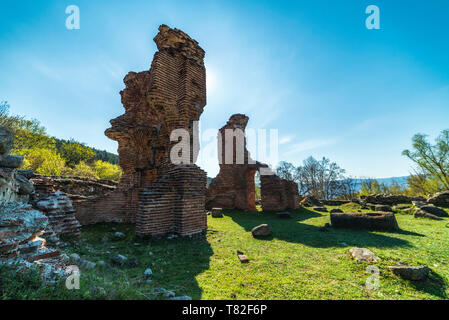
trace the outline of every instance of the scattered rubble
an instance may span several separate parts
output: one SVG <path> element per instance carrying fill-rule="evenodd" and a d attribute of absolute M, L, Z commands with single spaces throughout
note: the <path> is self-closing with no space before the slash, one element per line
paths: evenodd
<path fill-rule="evenodd" d="M 419 209 L 414 213 L 414 217 L 417 218 L 429 218 L 435 220 L 443 220 L 443 218 L 437 216 L 426 211 Z"/>
<path fill-rule="evenodd" d="M 427 199 L 427 202 L 435 205 L 440 206 L 449 207 L 449 190 L 445 191 L 443 191 L 431 196 Z"/>
<path fill-rule="evenodd" d="M 212 208 L 211 211 L 211 216 L 215 218 L 219 218 L 223 217 L 222 210 L 222 208 Z"/>
<path fill-rule="evenodd" d="M 406 280 L 419 281 L 426 279 L 428 275 L 431 270 L 426 266 L 413 266 L 401 265 L 399 266 L 389 266 L 388 268 L 393 271 L 393 273 L 397 275 Z"/>
<path fill-rule="evenodd" d="M 263 237 L 268 236 L 272 233 L 268 224 L 262 224 L 255 227 L 251 230 L 252 236 L 256 238 L 259 237 Z"/>
<path fill-rule="evenodd" d="M 349 250 L 349 251 L 354 259 L 358 262 L 362 262 L 373 263 L 378 261 L 379 259 L 373 252 L 368 249 L 364 248 L 353 248 Z"/>

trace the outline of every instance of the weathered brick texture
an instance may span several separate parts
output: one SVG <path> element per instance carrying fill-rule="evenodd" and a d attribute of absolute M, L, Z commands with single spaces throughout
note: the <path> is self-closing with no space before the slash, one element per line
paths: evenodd
<path fill-rule="evenodd" d="M 256 171 L 260 171 L 261 168 L 268 170 L 268 165 L 252 160 L 246 146 L 246 139 L 242 137 L 243 143 L 243 150 L 241 150 L 237 137 L 232 138 L 232 161 L 226 161 L 226 130 L 231 130 L 236 133 L 239 131 L 244 133 L 249 119 L 245 114 L 233 114 L 226 124 L 219 130 L 218 139 L 218 150 L 222 150 L 218 154 L 220 166 L 220 171 L 216 178 L 212 180 L 206 192 L 206 206 L 209 210 L 214 207 L 229 209 L 256 210 L 255 199 L 255 183 L 254 178 Z M 261 186 L 261 201 L 263 210 L 272 211 L 298 208 L 300 199 L 297 184 L 293 182 L 279 177 L 274 174 L 270 175 L 260 174 Z M 237 153 L 243 151 L 243 163 L 239 163 Z"/>
<path fill-rule="evenodd" d="M 123 176 L 115 191 L 91 200 L 75 203 L 78 218 L 83 224 L 104 221 L 135 222 L 137 235 L 160 235 L 173 232 L 183 235 L 187 235 L 203 231 L 206 227 L 205 197 L 206 173 L 195 165 L 196 154 L 184 155 L 189 162 L 184 164 L 175 165 L 170 162 L 170 149 L 179 141 L 170 141 L 170 135 L 174 129 L 184 129 L 190 133 L 190 151 L 198 142 L 194 122 L 198 120 L 206 104 L 206 75 L 204 63 L 204 52 L 195 41 L 182 31 L 161 24 L 158 33 L 154 39 L 159 51 L 155 53 L 150 70 L 137 73 L 131 72 L 124 78 L 125 88 L 121 93 L 121 99 L 126 113 L 110 121 L 112 126 L 104 133 L 110 138 L 117 141 L 120 165 L 123 170 Z"/>

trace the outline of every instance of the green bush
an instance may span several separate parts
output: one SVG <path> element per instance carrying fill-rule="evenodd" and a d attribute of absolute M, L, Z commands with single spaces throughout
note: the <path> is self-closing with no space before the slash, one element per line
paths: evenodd
<path fill-rule="evenodd" d="M 47 175 L 62 175 L 66 173 L 65 161 L 55 150 L 49 149 L 31 148 L 33 149 L 24 149 L 17 152 L 20 155 L 24 156 L 24 161 L 22 167 L 24 169 L 28 169 L 38 174 Z"/>
<path fill-rule="evenodd" d="M 121 168 L 117 165 L 112 164 L 104 161 L 98 160 L 94 162 L 93 166 L 93 170 L 100 179 L 107 179 L 115 181 L 119 181 L 121 177 L 122 173 L 122 172 Z"/>

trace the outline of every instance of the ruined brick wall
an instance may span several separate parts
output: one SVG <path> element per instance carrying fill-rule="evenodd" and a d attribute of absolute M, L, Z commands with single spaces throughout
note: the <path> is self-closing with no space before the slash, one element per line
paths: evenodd
<path fill-rule="evenodd" d="M 206 208 L 210 209 L 214 207 L 218 207 L 227 209 L 256 210 L 255 197 L 255 183 L 254 178 L 256 171 L 261 171 L 261 168 L 268 169 L 268 165 L 252 160 L 246 146 L 246 139 L 243 138 L 243 163 L 238 163 L 237 158 L 237 152 L 242 152 L 239 147 L 237 142 L 237 138 L 234 137 L 232 143 L 232 161 L 226 161 L 225 151 L 226 145 L 226 130 L 231 130 L 234 132 L 240 131 L 244 134 L 249 118 L 243 114 L 233 114 L 225 125 L 219 130 L 218 139 L 219 160 L 220 168 L 219 174 L 211 182 L 206 192 Z M 276 210 L 294 209 L 298 208 L 300 199 L 297 184 L 291 181 L 280 178 L 274 174 L 270 175 L 261 174 L 261 202 L 263 210 L 269 211 Z"/>
<path fill-rule="evenodd" d="M 183 236 L 194 234 L 203 231 L 207 226 L 207 219 L 204 208 L 205 198 L 206 174 L 193 165 L 178 165 L 172 167 L 165 176 L 151 187 L 142 189 L 139 195 L 139 209 L 136 224 L 136 233 L 142 235 L 148 234 L 157 235 L 161 235 L 167 233 L 177 233 Z"/>
<path fill-rule="evenodd" d="M 94 224 L 100 222 L 129 222 L 125 213 L 131 201 L 127 200 L 133 196 L 133 193 L 123 189 L 116 192 L 117 187 L 117 183 L 107 180 L 97 180 L 75 177 L 60 177 L 39 175 L 30 173 L 30 180 L 33 184 L 35 188 L 35 198 L 57 192 L 61 192 L 65 193 L 72 203 L 75 213 L 76 219 L 83 225 Z"/>
<path fill-rule="evenodd" d="M 156 235 L 172 232 L 177 232 L 184 235 L 201 231 L 206 228 L 204 204 L 206 177 L 206 173 L 194 164 L 172 166 L 170 159 L 170 150 L 177 142 L 170 141 L 170 135 L 174 129 L 186 129 L 191 136 L 190 147 L 199 144 L 195 130 L 194 121 L 198 121 L 206 102 L 206 75 L 204 63 L 204 52 L 195 41 L 182 31 L 162 25 L 154 39 L 159 51 L 155 53 L 150 70 L 137 73 L 131 71 L 124 79 L 126 87 L 121 93 L 125 114 L 111 120 L 111 127 L 104 132 L 108 137 L 118 142 L 119 163 L 123 170 L 123 176 L 116 190 L 100 203 L 96 202 L 99 210 L 104 210 L 106 205 L 114 203 L 113 214 L 106 212 L 100 213 L 106 219 L 121 217 L 125 221 L 136 222 L 136 234 L 141 235 Z M 193 153 L 189 157 L 192 164 L 196 161 L 196 157 Z"/>
<path fill-rule="evenodd" d="M 254 176 L 259 167 L 264 165 L 251 160 L 248 150 L 246 148 L 246 138 L 243 139 L 243 164 L 237 163 L 237 152 L 241 152 L 237 142 L 237 138 L 233 138 L 232 145 L 232 162 L 226 161 L 225 152 L 225 142 L 226 130 L 231 130 L 236 133 L 239 130 L 244 133 L 249 119 L 245 114 L 233 114 L 226 124 L 219 130 L 218 145 L 218 150 L 222 150 L 218 153 L 220 169 L 219 174 L 211 182 L 206 192 L 206 208 L 218 207 L 226 209 L 256 210 L 255 201 L 255 185 Z"/>
<path fill-rule="evenodd" d="M 31 174 L 30 180 L 35 187 L 37 193 L 46 194 L 59 191 L 65 193 L 70 198 L 76 199 L 92 197 L 97 197 L 105 195 L 115 190 L 117 186 L 116 182 L 108 180 L 99 180 L 77 177 L 66 177 L 48 176 L 35 174 Z"/>
<path fill-rule="evenodd" d="M 262 207 L 264 211 L 280 211 L 290 209 L 295 209 L 299 207 L 300 198 L 297 185 L 295 182 L 280 178 L 276 175 L 261 175 L 260 179 L 261 181 L 261 199 Z"/>

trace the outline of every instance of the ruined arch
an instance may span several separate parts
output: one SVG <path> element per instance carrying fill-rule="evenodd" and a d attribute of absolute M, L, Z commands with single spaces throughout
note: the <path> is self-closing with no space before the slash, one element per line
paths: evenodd
<path fill-rule="evenodd" d="M 226 130 L 231 130 L 236 131 L 241 129 L 244 134 L 249 118 L 243 114 L 233 114 L 226 124 L 219 130 L 218 137 L 218 157 L 220 168 L 219 174 L 211 182 L 206 191 L 206 208 L 219 207 L 225 209 L 236 209 L 254 211 L 256 210 L 254 176 L 257 171 L 261 172 L 261 168 L 268 169 L 268 165 L 252 160 L 246 146 L 246 138 L 243 138 L 243 155 L 244 163 L 238 163 L 236 154 L 239 148 L 236 144 L 237 139 L 233 139 L 232 144 L 232 160 L 229 164 L 225 160 L 225 135 Z M 273 173 L 272 175 L 260 174 L 261 186 L 261 197 L 262 209 L 265 211 L 277 211 L 289 209 L 296 209 L 299 205 L 299 198 L 298 187 L 296 183 L 279 177 Z"/>

